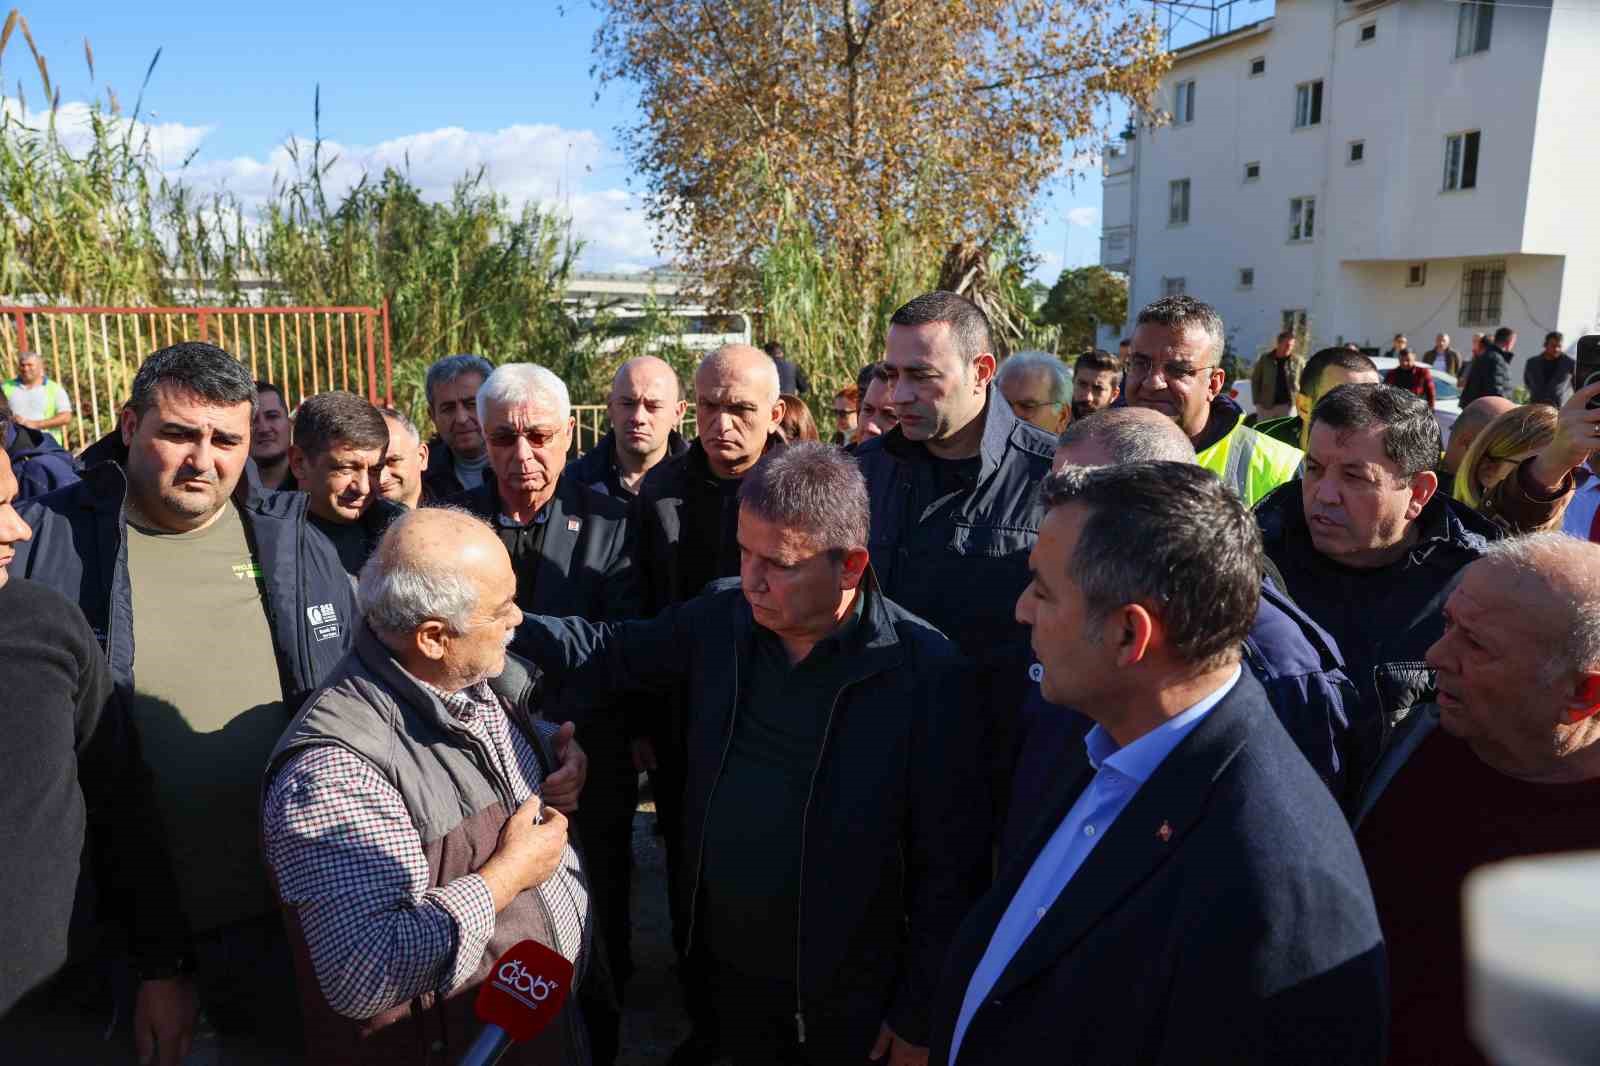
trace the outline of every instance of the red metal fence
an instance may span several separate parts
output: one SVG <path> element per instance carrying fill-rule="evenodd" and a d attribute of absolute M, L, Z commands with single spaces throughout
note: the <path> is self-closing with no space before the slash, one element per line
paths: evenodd
<path fill-rule="evenodd" d="M 77 417 L 59 432 L 64 446 L 76 451 L 112 428 L 138 365 L 149 352 L 187 339 L 214 343 L 248 364 L 254 377 L 279 384 L 291 409 L 306 396 L 333 389 L 348 389 L 363 394 L 372 402 L 392 403 L 392 372 L 387 303 L 381 307 L 90 307 L 0 306 L 0 316 L 11 328 L 0 328 L 0 367 L 7 378 L 17 375 L 17 355 L 31 350 L 44 358 L 47 374 L 64 385 Z"/>

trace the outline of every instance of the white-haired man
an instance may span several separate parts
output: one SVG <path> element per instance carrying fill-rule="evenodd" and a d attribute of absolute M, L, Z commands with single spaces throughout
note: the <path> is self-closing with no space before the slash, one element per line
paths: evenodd
<path fill-rule="evenodd" d="M 1072 418 L 1073 380 L 1070 369 L 1056 356 L 1041 351 L 1022 351 L 1012 355 L 1002 362 L 996 372 L 996 385 L 1016 416 L 1050 433 L 1060 433 Z"/>
<path fill-rule="evenodd" d="M 1437 703 L 1413 708 L 1382 773 L 1403 765 L 1358 832 L 1389 954 L 1392 1012 L 1390 1062 L 1488 1063 L 1468 1040 L 1460 887 L 1467 873 L 1480 865 L 1520 856 L 1600 848 L 1600 703 L 1600 546 L 1557 533 L 1541 533 L 1490 544 L 1481 559 L 1467 566 L 1445 605 L 1443 635 L 1427 650 L 1426 661 L 1438 674 Z"/>
<path fill-rule="evenodd" d="M 393 1066 L 457 1061 L 477 1029 L 472 996 L 503 951 L 529 937 L 559 952 L 575 964 L 578 989 L 590 970 L 589 885 L 559 809 L 571 810 L 578 796 L 571 775 L 555 772 L 556 754 L 573 732 L 535 721 L 533 676 L 505 650 L 520 617 L 509 559 L 492 532 L 477 519 L 454 510 L 409 511 L 389 528 L 361 575 L 359 601 L 363 619 L 353 648 L 283 735 L 268 764 L 262 816 L 263 851 L 286 918 L 295 955 L 310 1062 Z M 520 1049 L 519 1062 L 567 1066 L 588 1062 L 578 1024 L 580 996 L 569 996 L 562 1018 Z"/>
<path fill-rule="evenodd" d="M 551 370 L 531 364 L 515 363 L 498 366 L 476 392 L 477 419 L 486 440 L 490 472 L 482 485 L 456 497 L 453 502 L 490 522 L 508 552 L 516 576 L 516 605 L 528 612 L 577 616 L 593 622 L 620 621 L 645 614 L 629 504 L 564 475 L 574 422 L 566 386 Z M 593 879 L 596 911 L 606 947 L 608 967 L 619 991 L 629 975 L 629 892 L 633 816 L 637 803 L 637 772 L 633 766 L 625 723 L 620 715 L 566 698 L 541 708 L 548 720 L 574 722 L 591 762 L 589 780 L 576 819 Z M 618 1018 L 606 1003 L 585 1004 L 599 1062 L 614 1056 Z"/>

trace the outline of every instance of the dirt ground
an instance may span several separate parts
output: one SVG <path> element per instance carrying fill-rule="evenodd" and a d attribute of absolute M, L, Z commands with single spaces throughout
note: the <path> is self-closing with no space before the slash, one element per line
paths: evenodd
<path fill-rule="evenodd" d="M 633 904 L 635 972 L 627 990 L 618 1066 L 659 1066 L 688 1032 L 675 976 L 666 893 L 665 849 L 653 831 L 655 819 L 653 803 L 642 802 L 634 822 L 635 875 Z M 4 1066 L 129 1066 L 136 1062 L 125 1030 L 107 1039 L 105 1031 L 111 1019 L 64 1010 L 8 1018 L 0 1027 L 0 1063 Z M 201 1034 L 184 1066 L 295 1066 L 292 1060 L 257 1050 L 229 1048 L 225 1051 Z"/>

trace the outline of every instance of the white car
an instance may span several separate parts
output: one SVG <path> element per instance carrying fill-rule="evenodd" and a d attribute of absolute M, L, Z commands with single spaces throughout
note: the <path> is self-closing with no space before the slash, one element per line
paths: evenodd
<path fill-rule="evenodd" d="M 1435 384 L 1436 399 L 1435 416 L 1440 425 L 1441 432 L 1446 438 L 1460 412 L 1460 388 L 1455 376 L 1440 369 L 1429 368 Z M 1242 376 L 1231 384 L 1229 393 L 1236 403 L 1247 413 L 1253 410 L 1253 405 L 1248 368 Z M 1372 359 L 1381 376 L 1398 366 L 1398 360 L 1392 357 L 1380 356 Z"/>

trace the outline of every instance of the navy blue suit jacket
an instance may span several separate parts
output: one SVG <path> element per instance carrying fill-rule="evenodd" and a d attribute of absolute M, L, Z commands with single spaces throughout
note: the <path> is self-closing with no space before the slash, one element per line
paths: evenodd
<path fill-rule="evenodd" d="M 1382 1062 L 1387 1030 L 1386 961 L 1369 885 L 1350 831 L 1332 797 L 1279 723 L 1249 671 L 1146 781 L 1020 949 L 969 1024 L 958 1061 L 961 1066 L 1048 1061 L 1078 1066 L 1201 1063 L 1349 1066 Z M 932 1065 L 944 1066 L 966 989 L 1001 917 L 1038 854 L 1090 780 L 1088 768 L 1060 784 L 1033 824 L 1025 851 L 1003 867 L 997 883 L 965 920 L 948 954 L 933 1010 Z"/>

